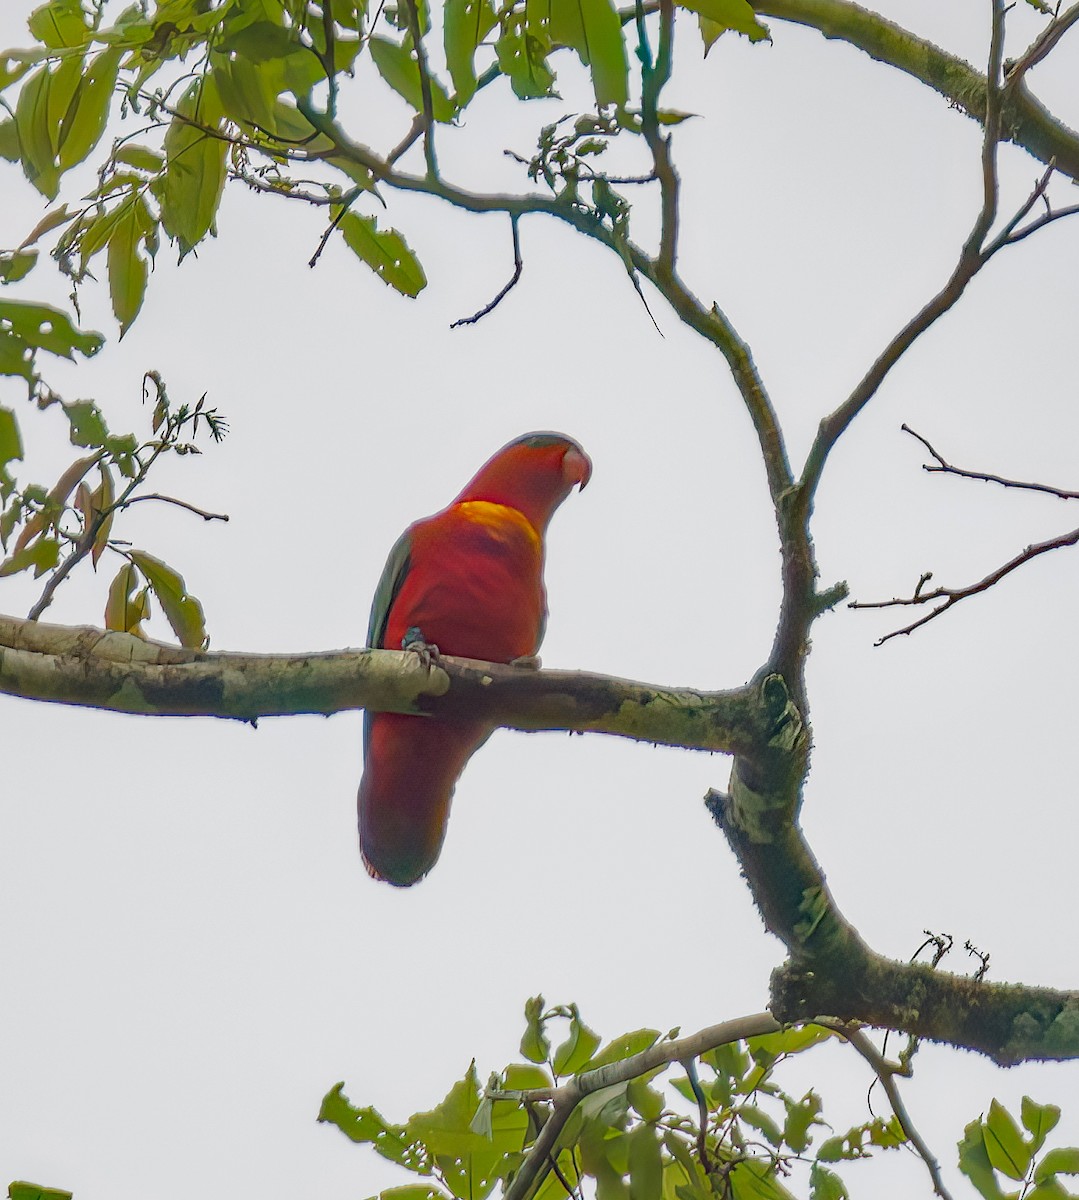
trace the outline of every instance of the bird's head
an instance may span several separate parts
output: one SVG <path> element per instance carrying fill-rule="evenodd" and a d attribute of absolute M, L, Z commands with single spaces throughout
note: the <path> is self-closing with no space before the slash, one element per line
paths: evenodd
<path fill-rule="evenodd" d="M 480 470 L 457 499 L 461 501 L 480 500 L 507 505 L 521 511 L 538 531 L 544 531 L 553 513 L 575 486 L 585 487 L 591 476 L 592 462 L 576 441 L 563 434 L 551 432 L 533 432 L 519 437 L 498 451 Z"/>

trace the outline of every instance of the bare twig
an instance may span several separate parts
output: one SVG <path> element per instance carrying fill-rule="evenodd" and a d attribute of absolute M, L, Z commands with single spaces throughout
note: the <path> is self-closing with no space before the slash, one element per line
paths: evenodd
<path fill-rule="evenodd" d="M 230 519 L 228 514 L 209 512 L 181 499 L 157 493 L 152 493 L 131 498 L 127 503 L 127 508 L 142 501 L 158 501 L 179 507 L 196 515 L 207 521 L 216 521 L 228 522 Z"/>
<path fill-rule="evenodd" d="M 856 1026 L 823 1018 L 816 1023 L 834 1031 L 847 1040 L 866 1061 L 875 1072 L 883 1087 L 896 1117 L 907 1138 L 925 1164 L 930 1176 L 935 1194 L 943 1200 L 952 1200 L 942 1178 L 939 1163 L 912 1122 L 898 1089 L 894 1076 L 901 1073 L 901 1067 L 885 1059 L 878 1051 L 866 1034 Z"/>
<path fill-rule="evenodd" d="M 518 216 L 511 214 L 510 219 L 513 245 L 514 265 L 514 271 L 510 279 L 490 302 L 471 316 L 459 319 L 450 324 L 451 329 L 470 324 L 475 324 L 495 309 L 520 280 L 523 268 L 523 262 L 520 249 L 518 222 Z"/>
<path fill-rule="evenodd" d="M 956 304 L 970 282 L 987 261 L 984 243 L 998 208 L 997 159 L 1001 121 L 1001 94 L 1000 81 L 1004 26 L 1004 0 L 993 0 L 993 25 L 987 74 L 985 129 L 981 154 L 983 186 L 982 204 L 950 278 L 936 295 L 894 336 L 844 403 L 823 420 L 806 460 L 800 485 L 810 497 L 818 485 L 827 457 L 839 438 L 876 393 L 892 369 L 904 354 L 936 321 Z"/>
<path fill-rule="evenodd" d="M 1013 571 L 1042 554 L 1079 543 L 1079 527 L 1064 535 L 1031 545 L 997 569 L 974 584 L 954 589 L 939 587 L 929 591 L 917 591 L 910 597 L 872 602 L 851 601 L 847 607 L 855 609 L 873 609 L 919 605 L 942 601 L 938 606 L 919 619 L 907 626 L 884 635 L 875 642 L 878 647 L 894 637 L 908 635 L 942 614 L 961 601 L 988 590 Z M 932 576 L 930 572 L 922 576 L 922 583 Z"/>
<path fill-rule="evenodd" d="M 927 439 L 904 423 L 900 428 L 919 441 L 936 461 L 937 465 L 923 464 L 923 470 L 930 473 L 944 473 L 975 480 L 996 483 L 1004 487 L 1034 491 L 1054 496 L 1066 500 L 1079 499 L 1079 491 L 1072 491 L 1045 484 L 1015 480 L 991 473 L 974 471 L 957 467 L 946 461 Z"/>
<path fill-rule="evenodd" d="M 325 249 L 331 236 L 360 194 L 363 189 L 357 186 L 339 200 L 341 206 L 321 236 L 316 250 L 308 262 L 309 268 L 314 268 Z"/>
<path fill-rule="evenodd" d="M 1079 20 L 1079 3 L 1075 3 L 1063 13 L 1058 15 L 1038 36 L 1020 59 L 1012 63 L 1006 64 L 1005 79 L 1005 89 L 1016 87 L 1025 73 L 1047 57 L 1067 31 Z"/>

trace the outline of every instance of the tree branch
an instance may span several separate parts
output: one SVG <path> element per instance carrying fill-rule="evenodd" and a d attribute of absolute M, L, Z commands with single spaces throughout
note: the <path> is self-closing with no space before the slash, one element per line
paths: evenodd
<path fill-rule="evenodd" d="M 925 1164 L 930 1176 L 935 1194 L 943 1200 L 951 1200 L 951 1196 L 943 1181 L 939 1163 L 913 1123 L 900 1094 L 895 1077 L 904 1073 L 903 1067 L 886 1060 L 865 1034 L 856 1026 L 824 1019 L 819 1022 L 822 1026 L 833 1030 L 849 1042 L 871 1067 L 882 1085 L 894 1113 L 905 1135 Z"/>
<path fill-rule="evenodd" d="M 758 0 L 753 9 L 759 14 L 816 28 L 825 38 L 846 41 L 876 60 L 905 72 L 937 91 L 955 108 L 984 124 L 987 102 L 986 78 L 971 64 L 849 0 Z M 1058 171 L 1079 182 L 1079 134 L 1060 122 L 1028 92 L 1020 72 L 1015 84 L 1007 90 L 1001 113 L 1005 138 L 1022 147 L 1043 163 L 1055 162 Z"/>
<path fill-rule="evenodd" d="M 487 1093 L 490 1098 L 544 1101 L 552 1103 L 552 1112 L 521 1166 L 508 1185 L 502 1200 L 526 1200 L 542 1182 L 550 1165 L 554 1161 L 557 1139 L 576 1106 L 587 1096 L 602 1089 L 632 1080 L 658 1067 L 695 1058 L 722 1045 L 752 1037 L 778 1032 L 781 1027 L 769 1013 L 765 1012 L 730 1020 L 676 1040 L 662 1042 L 626 1059 L 584 1072 L 556 1088 L 531 1090 L 526 1093 Z"/>
<path fill-rule="evenodd" d="M 911 597 L 872 602 L 851 601 L 848 606 L 853 609 L 867 609 L 925 605 L 940 600 L 940 605 L 907 626 L 893 631 L 879 638 L 874 645 L 881 646 L 893 637 L 909 635 L 966 598 L 987 591 L 1013 571 L 1042 554 L 1079 543 L 1079 527 L 1061 536 L 1028 546 L 1003 565 L 973 584 L 954 589 L 939 587 L 926 592 L 922 590 L 926 582 L 933 577 L 931 572 L 924 573 Z"/>
<path fill-rule="evenodd" d="M 195 651 L 90 627 L 67 627 L 0 616 L 0 693 L 36 700 L 159 716 L 208 716 L 249 721 L 266 716 L 338 712 L 361 708 L 435 715 L 449 719 L 467 715 L 525 731 L 548 729 L 607 733 L 660 744 L 682 745 L 707 751 L 752 754 L 767 741 L 787 699 L 780 683 L 716 693 L 664 688 L 578 672 L 532 670 L 446 657 L 428 671 L 414 653 L 379 650 L 360 650 L 292 655 L 252 655 Z"/>
<path fill-rule="evenodd" d="M 996 483 L 1006 488 L 1023 489 L 1044 493 L 1062 499 L 1079 499 L 1079 492 L 1066 490 L 1049 485 L 1015 480 L 990 473 L 978 472 L 956 467 L 944 459 L 928 440 L 904 423 L 900 428 L 919 441 L 936 461 L 937 465 L 923 464 L 922 469 L 929 473 L 945 473 L 968 479 Z"/>
<path fill-rule="evenodd" d="M 996 983 L 933 969 L 930 965 L 902 963 L 871 953 L 866 956 L 799 964 L 791 961 L 773 971 L 770 1010 L 783 1023 L 818 1021 L 823 1016 L 899 1031 L 912 1036 L 979 1052 L 1003 1067 L 1026 1061 L 1059 1061 L 1079 1058 L 1079 991 L 1066 991 L 1018 984 Z"/>

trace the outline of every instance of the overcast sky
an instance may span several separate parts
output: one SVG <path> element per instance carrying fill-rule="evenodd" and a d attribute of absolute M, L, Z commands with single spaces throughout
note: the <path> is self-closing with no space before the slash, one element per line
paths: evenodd
<path fill-rule="evenodd" d="M 595 737 L 499 733 L 472 762 L 458 788 L 443 859 L 422 886 L 400 892 L 366 878 L 355 841 L 361 715 L 234 723 L 132 717 L 0 701 L 0 1175 L 74 1190 L 78 1200 L 187 1200 L 191 1195 L 357 1200 L 406 1177 L 314 1118 L 331 1084 L 394 1120 L 436 1103 L 475 1056 L 481 1076 L 516 1059 L 525 997 L 576 1003 L 606 1037 L 644 1025 L 683 1031 L 761 1009 L 782 947 L 765 932 L 701 796 L 728 781 L 728 759 Z M 103 288 L 84 289 L 83 322 L 111 339 L 92 363 L 43 365 L 65 397 L 96 397 L 115 430 L 148 427 L 138 399 L 143 371 L 159 369 L 177 400 L 207 395 L 233 425 L 224 445 L 162 467 L 159 488 L 231 516 L 228 526 L 141 504 L 116 532 L 176 566 L 205 607 L 213 649 L 286 652 L 362 645 L 371 595 L 391 543 L 411 520 L 444 506 L 495 448 L 528 429 L 559 428 L 580 440 L 595 462 L 591 487 L 568 500 L 549 530 L 547 663 L 676 685 L 739 686 L 766 659 L 777 614 L 779 556 L 752 430 L 721 360 L 650 294 L 660 338 L 615 257 L 538 218 L 522 223 L 523 281 L 498 310 L 474 328 L 448 329 L 495 294 L 512 268 L 507 223 L 392 194 L 389 215 L 423 260 L 431 286 L 413 303 L 389 291 L 335 239 L 312 271 L 320 213 L 229 188 L 214 240 L 181 266 L 162 248 L 142 316 L 120 345 Z M 802 821 L 842 909 L 878 951 L 906 958 L 932 928 L 991 952 L 991 979 L 1076 986 L 1074 729 L 1078 556 L 1045 558 L 915 635 L 872 648 L 894 618 L 839 609 L 817 625 L 809 674 L 816 742 Z M 774 22 L 771 47 L 725 37 L 703 63 L 691 21 L 679 17 L 679 77 L 669 103 L 704 115 L 677 128 L 674 151 L 684 180 L 683 274 L 706 301 L 717 300 L 753 347 L 799 465 L 821 415 L 840 402 L 882 345 L 947 277 L 979 203 L 979 128 L 915 82 L 813 32 Z M 997 258 L 958 307 L 907 356 L 829 462 L 813 525 L 825 585 L 846 578 L 859 599 L 905 594 L 927 569 L 943 584 L 970 583 L 1030 543 L 1079 525 L 1062 502 L 925 474 L 904 420 L 962 465 L 1079 488 L 1075 347 L 1079 224 L 1062 224 Z M 974 1056 L 925 1046 L 907 1102 L 954 1183 L 954 1142 L 994 1095 L 1017 1110 L 1021 1094 L 1065 1107 L 1062 1137 L 1079 1130 L 1079 1072 L 1054 1064 L 1002 1072 Z M 562 114 L 556 101 L 509 112 L 506 86 L 482 94 L 463 131 L 443 137 L 444 170 L 466 186 L 524 187 L 524 174 L 500 150 L 530 151 L 538 125 Z M 989 5 L 971 0 L 891 2 L 889 15 L 976 62 L 985 56 Z M 824 1049 L 787 1077 L 795 1093 L 816 1082 L 837 1130 L 865 1119 L 866 1070 L 851 1054 Z M 29 452 L 24 477 L 49 482 L 73 455 L 57 413 L 36 416 L 7 383 L 0 399 L 19 408 Z M 855 1196 L 930 1195 L 922 1163 L 903 1152 L 846 1170 Z M 98 624 L 116 562 L 64 584 L 49 620 Z M 16 245 L 44 209 L 16 168 L 3 163 L 0 245 Z M 1039 68 L 1031 84 L 1076 127 L 1075 44 L 1069 68 Z M 1010 148 L 1003 153 L 1004 211 L 1016 208 L 1043 168 Z M 37 591 L 22 578 L 0 582 L 0 610 L 24 615 Z M 0 7 L 0 45 L 24 44 L 23 2 Z M 382 96 L 377 114 L 389 146 L 408 124 L 405 109 Z M 40 268 L 18 294 L 62 302 L 67 290 Z M 1014 51 L 1037 29 L 1018 8 Z"/>

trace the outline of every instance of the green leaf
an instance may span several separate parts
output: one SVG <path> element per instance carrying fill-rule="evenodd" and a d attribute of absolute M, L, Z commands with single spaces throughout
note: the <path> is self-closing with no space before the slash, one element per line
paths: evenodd
<path fill-rule="evenodd" d="M 12 251 L 0 253 L 0 283 L 6 284 L 18 281 L 26 277 L 36 264 L 39 252 L 35 249 L 25 251 Z"/>
<path fill-rule="evenodd" d="M 14 485 L 8 471 L 8 463 L 23 458 L 23 446 L 16 416 L 12 410 L 5 407 L 0 407 L 0 500 L 6 502 Z"/>
<path fill-rule="evenodd" d="M 196 649 L 204 649 L 208 642 L 202 607 L 198 600 L 187 592 L 185 581 L 181 575 L 162 561 L 142 551 L 132 550 L 129 554 L 130 559 L 142 573 L 161 605 L 171 627 L 183 646 Z"/>
<path fill-rule="evenodd" d="M 108 279 L 113 312 L 119 324 L 122 338 L 140 311 L 145 295 L 149 269 L 147 259 L 140 252 L 140 246 L 154 228 L 154 221 L 143 195 L 138 192 L 125 202 L 112 229 L 108 245 Z"/>
<path fill-rule="evenodd" d="M 787 1114 L 782 1136 L 784 1142 L 796 1153 L 803 1153 L 810 1143 L 809 1130 L 822 1110 L 821 1098 L 811 1090 L 799 1102 L 788 1105 Z"/>
<path fill-rule="evenodd" d="M 752 43 L 770 39 L 769 29 L 757 20 L 754 10 L 748 0 L 678 0 L 678 6 L 699 16 L 702 36 L 706 53 L 720 36 L 729 29 L 744 34 Z"/>
<path fill-rule="evenodd" d="M 73 1193 L 59 1189 L 50 1188 L 23 1181 L 11 1182 L 8 1188 L 8 1194 L 9 1200 L 72 1200 Z"/>
<path fill-rule="evenodd" d="M 371 1144 L 382 1157 L 418 1172 L 423 1172 L 429 1169 L 427 1156 L 407 1138 L 405 1126 L 389 1125 L 374 1108 L 355 1108 L 343 1094 L 344 1083 L 337 1083 L 323 1099 L 317 1121 L 333 1124 L 353 1142 Z"/>
<path fill-rule="evenodd" d="M 39 349 L 73 360 L 75 350 L 88 358 L 97 353 L 105 341 L 101 335 L 77 330 L 65 314 L 51 306 L 14 301 L 0 301 L 0 333 L 11 334 L 33 351 Z"/>
<path fill-rule="evenodd" d="M 545 1063 L 550 1056 L 550 1045 L 545 1033 L 543 1014 L 545 1002 L 543 996 L 539 995 L 526 1001 L 524 1013 L 526 1021 L 526 1030 L 521 1040 L 520 1049 L 523 1056 L 534 1063 Z"/>
<path fill-rule="evenodd" d="M 1060 1107 L 1051 1104 L 1040 1105 L 1024 1095 L 1021 1102 L 1021 1117 L 1022 1123 L 1032 1136 L 1030 1148 L 1033 1154 L 1039 1152 L 1049 1134 L 1059 1121 L 1061 1114 Z"/>
<path fill-rule="evenodd" d="M 0 121 L 0 157 L 12 162 L 17 162 L 20 158 L 20 145 L 16 123 L 12 117 Z"/>
<path fill-rule="evenodd" d="M 1079 1148 L 1074 1147 L 1052 1149 L 1040 1160 L 1035 1169 L 1034 1180 L 1039 1183 L 1058 1173 L 1079 1175 Z"/>
<path fill-rule="evenodd" d="M 663 1166 L 658 1132 L 652 1124 L 643 1124 L 635 1127 L 628 1136 L 629 1195 L 632 1200 L 655 1200 L 661 1195 Z"/>
<path fill-rule="evenodd" d="M 970 1180 L 981 1196 L 988 1200 L 1005 1200 L 1004 1193 L 1000 1186 L 987 1152 L 983 1135 L 983 1122 L 977 1118 L 965 1127 L 963 1139 L 959 1142 L 959 1168 Z"/>
<path fill-rule="evenodd" d="M 775 1120 L 757 1106 L 745 1104 L 747 1105 L 739 1105 L 736 1111 L 739 1117 L 747 1124 L 760 1131 L 772 1146 L 778 1148 L 783 1140 L 783 1134 Z"/>
<path fill-rule="evenodd" d="M 841 1178 L 815 1161 L 810 1168 L 810 1200 L 847 1200 L 849 1193 Z"/>
<path fill-rule="evenodd" d="M 11 555 L 0 564 L 0 577 L 11 576 L 33 566 L 35 579 L 55 567 L 59 560 L 60 542 L 55 538 L 38 537 L 27 546 Z"/>
<path fill-rule="evenodd" d="M 81 0 L 52 0 L 33 11 L 27 21 L 28 28 L 33 37 L 50 49 L 62 49 L 84 45 L 88 39 L 91 29 L 87 15 L 82 8 Z"/>
<path fill-rule="evenodd" d="M 138 575 L 131 563 L 125 562 L 111 583 L 108 591 L 104 616 L 106 630 L 132 633 L 142 638 L 141 621 L 149 615 L 145 594 L 140 592 L 141 601 L 132 601 L 132 593 L 138 581 Z"/>
<path fill-rule="evenodd" d="M 551 1087 L 553 1082 L 547 1071 L 541 1066 L 530 1064 L 510 1064 L 503 1072 L 503 1082 L 504 1090 L 511 1091 L 525 1091 L 541 1088 Z"/>
<path fill-rule="evenodd" d="M 983 1127 L 983 1139 L 990 1162 L 995 1169 L 1013 1180 L 1020 1181 L 1024 1180 L 1031 1158 L 1031 1152 L 1023 1137 L 1019 1127 L 1010 1113 L 994 1099 Z"/>
<path fill-rule="evenodd" d="M 1051 1176 L 1025 1193 L 1023 1200 L 1075 1200 L 1073 1193 L 1068 1192 L 1055 1176 Z"/>
<path fill-rule="evenodd" d="M 118 47 L 109 47 L 96 55 L 77 85 L 61 126 L 58 139 L 59 167 L 61 173 L 85 159 L 100 139 L 105 129 L 122 53 Z"/>
<path fill-rule="evenodd" d="M 594 1068 L 623 1060 L 652 1047 L 661 1035 L 658 1030 L 644 1028 L 624 1034 L 612 1040 L 595 1055 L 589 1065 Z"/>
<path fill-rule="evenodd" d="M 271 73 L 245 57 L 230 58 L 215 55 L 214 77 L 225 113 L 234 120 L 273 132 L 275 127 L 274 108 L 279 90 L 271 85 Z"/>
<path fill-rule="evenodd" d="M 446 0 L 444 11 L 444 41 L 447 67 L 455 89 L 457 106 L 464 107 L 476 92 L 477 81 L 474 66 L 474 58 L 478 46 L 498 23 L 491 0 Z"/>
<path fill-rule="evenodd" d="M 102 414 L 95 403 L 89 400 L 66 403 L 63 407 L 70 424 L 70 439 L 72 444 L 79 447 L 94 448 L 104 446 L 109 436 Z"/>
<path fill-rule="evenodd" d="M 399 43 L 376 34 L 369 39 L 369 50 L 376 67 L 385 82 L 419 113 L 423 111 L 422 87 L 418 62 L 413 56 L 410 37 Z M 429 76 L 433 118 L 440 123 L 451 123 L 456 111 L 444 88 L 438 80 Z"/>
<path fill-rule="evenodd" d="M 374 217 L 363 217 L 351 212 L 342 217 L 339 227 L 346 243 L 353 252 L 373 269 L 378 277 L 401 294 L 414 298 L 426 286 L 427 280 L 419 261 L 396 230 L 379 231 Z"/>
<path fill-rule="evenodd" d="M 549 35 L 553 43 L 569 46 L 576 50 L 583 63 L 590 66 L 597 103 L 602 106 L 607 104 L 624 105 L 628 97 L 627 84 L 628 68 L 621 20 L 611 0 L 550 0 L 549 14 Z"/>
<path fill-rule="evenodd" d="M 54 139 L 57 130 L 50 121 L 49 102 L 54 77 L 52 68 L 46 64 L 34 71 L 22 86 L 18 97 L 14 117 L 23 172 L 31 184 L 51 200 L 58 192 L 59 180 Z"/>
<path fill-rule="evenodd" d="M 576 1007 L 572 1006 L 572 1014 L 568 1036 L 555 1052 L 553 1063 L 554 1075 L 573 1075 L 584 1069 L 600 1044 L 601 1038 L 580 1020 Z"/>
<path fill-rule="evenodd" d="M 557 96 L 553 89 L 556 76 L 545 61 L 551 49 L 550 40 L 540 23 L 534 30 L 519 11 L 512 11 L 504 17 L 501 34 L 494 45 L 499 68 L 510 80 L 514 92 L 520 100 Z"/>
<path fill-rule="evenodd" d="M 798 1054 L 834 1036 L 831 1031 L 818 1025 L 806 1024 L 807 1025 L 789 1027 L 772 1034 L 762 1035 L 749 1039 L 746 1044 L 750 1053 L 757 1062 L 773 1062 L 781 1056 Z"/>
<path fill-rule="evenodd" d="M 630 1081 L 627 1086 L 627 1099 L 630 1105 L 644 1121 L 657 1122 L 664 1111 L 665 1105 L 664 1098 L 661 1092 L 649 1086 L 644 1079 L 638 1078 Z M 596 1064 L 594 1059 L 590 1066 L 594 1068 Z"/>
<path fill-rule="evenodd" d="M 163 156 L 157 151 L 145 146 L 135 143 L 126 143 L 116 150 L 114 157 L 116 163 L 129 165 L 146 172 L 155 173 L 161 169 L 165 161 Z"/>
<path fill-rule="evenodd" d="M 446 1193 L 439 1189 L 427 1184 L 405 1184 L 386 1189 L 380 1192 L 377 1200 L 444 1200 Z"/>
<path fill-rule="evenodd" d="M 221 130 L 223 111 L 213 77 L 206 77 L 191 84 L 181 98 L 164 139 L 166 170 L 154 186 L 161 208 L 161 222 L 166 233 L 179 244 L 181 259 L 211 232 L 225 182 L 227 142 L 214 134 Z"/>

